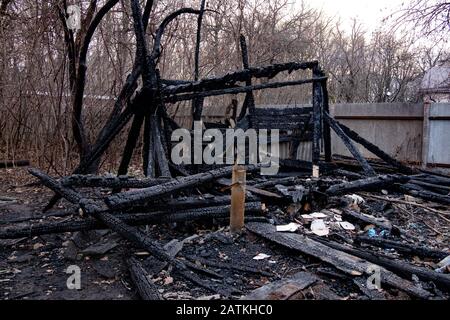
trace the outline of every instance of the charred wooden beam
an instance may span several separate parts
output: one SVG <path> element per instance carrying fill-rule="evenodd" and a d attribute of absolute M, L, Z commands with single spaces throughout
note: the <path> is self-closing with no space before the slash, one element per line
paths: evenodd
<path fill-rule="evenodd" d="M 423 200 L 439 203 L 439 204 L 450 205 L 450 196 L 443 195 L 429 191 L 423 189 L 412 184 L 405 184 L 403 185 L 399 185 L 399 189 L 403 192 L 418 198 L 425 199 Z"/>
<path fill-rule="evenodd" d="M 232 167 L 226 167 L 185 177 L 174 179 L 172 181 L 159 185 L 137 191 L 129 191 L 109 196 L 106 200 L 107 205 L 112 209 L 125 208 L 131 205 L 136 205 L 155 200 L 161 197 L 177 192 L 177 191 L 192 187 L 223 177 L 231 175 L 232 171 Z M 259 166 L 250 165 L 246 168 L 248 172 L 257 170 Z"/>
<path fill-rule="evenodd" d="M 367 244 L 378 247 L 394 249 L 402 254 L 406 254 L 412 256 L 417 256 L 423 258 L 432 258 L 441 260 L 445 258 L 449 255 L 449 252 L 440 251 L 435 249 L 431 249 L 423 246 L 419 246 L 408 243 L 391 240 L 387 239 L 379 238 L 372 238 L 365 236 L 358 236 L 356 240 L 358 242 Z"/>
<path fill-rule="evenodd" d="M 135 148 L 138 140 L 142 125 L 143 125 L 144 119 L 143 115 L 138 115 L 136 114 L 133 119 L 133 121 L 129 132 L 124 150 L 122 154 L 122 158 L 119 167 L 118 172 L 118 176 L 125 175 L 127 174 L 129 165 Z"/>
<path fill-rule="evenodd" d="M 221 269 L 225 269 L 238 271 L 251 274 L 260 274 L 258 275 L 269 277 L 274 275 L 272 273 L 261 270 L 254 267 L 245 265 L 241 263 L 237 264 L 229 263 L 224 263 L 206 259 L 202 258 L 203 257 L 189 255 L 187 258 L 195 263 L 199 263 L 207 266 Z"/>
<path fill-rule="evenodd" d="M 131 258 L 127 261 L 129 268 L 131 278 L 134 284 L 135 285 L 140 296 L 144 300 L 162 300 L 157 287 L 151 280 L 148 273 L 144 268 L 141 262 L 135 258 Z"/>
<path fill-rule="evenodd" d="M 331 162 L 332 158 L 331 134 L 330 125 L 326 122 L 324 122 L 323 125 L 324 150 L 325 161 L 327 162 Z M 326 80 L 321 83 L 321 84 L 323 103 L 323 112 L 329 114 L 329 97 L 327 84 L 327 80 Z M 325 75 L 322 70 L 320 75 L 324 76 Z"/>
<path fill-rule="evenodd" d="M 165 178 L 148 178 L 140 179 L 132 177 L 126 176 L 107 176 L 85 175 L 72 175 L 59 180 L 63 185 L 69 187 L 82 187 L 95 188 L 99 187 L 104 188 L 145 188 L 164 183 L 171 179 Z"/>
<path fill-rule="evenodd" d="M 173 258 L 152 239 L 137 228 L 128 225 L 112 214 L 107 212 L 96 203 L 91 200 L 82 198 L 78 193 L 63 186 L 47 175 L 35 169 L 29 169 L 30 173 L 40 179 L 43 184 L 66 199 L 70 202 L 75 204 L 79 204 L 85 213 L 99 220 L 111 229 L 138 246 L 146 250 L 159 260 L 168 262 L 174 267 L 176 272 L 193 283 L 213 292 L 217 292 L 216 288 L 205 282 L 189 271 L 185 264 L 180 261 Z"/>
<path fill-rule="evenodd" d="M 361 154 L 351 141 L 350 139 L 336 121 L 336 120 L 331 117 L 328 113 L 324 113 L 324 117 L 326 121 L 344 143 L 348 149 L 360 164 L 367 175 L 371 176 L 375 175 L 375 172 L 371 166 L 365 158 Z"/>
<path fill-rule="evenodd" d="M 207 219 L 229 218 L 230 205 L 221 205 L 223 206 L 206 207 L 194 209 L 175 211 L 171 208 L 161 211 L 145 213 L 122 213 L 118 214 L 114 213 L 114 216 L 129 225 L 134 226 L 158 224 L 181 222 L 192 222 Z M 0 229 L 0 239 L 13 239 L 25 237 L 30 237 L 48 234 L 104 229 L 109 228 L 104 223 L 92 218 L 87 218 L 83 220 L 58 222 L 45 222 L 30 224 L 26 226 L 10 226 Z M 247 215 L 261 214 L 263 205 L 259 202 L 248 202 L 245 207 Z"/>
<path fill-rule="evenodd" d="M 201 0 L 200 9 L 200 13 L 198 16 L 197 22 L 196 43 L 194 58 L 194 81 L 199 81 L 199 73 L 200 55 L 201 33 L 202 23 L 205 10 L 205 6 L 206 0 Z M 201 119 L 204 99 L 201 98 L 192 100 L 193 118 L 194 121 L 200 121 Z"/>
<path fill-rule="evenodd" d="M 159 172 L 159 176 L 164 177 L 172 177 L 169 169 L 168 160 L 162 143 L 162 139 L 160 127 L 160 118 L 156 115 L 152 115 L 150 120 L 151 125 L 153 140 L 153 148 L 154 157 L 158 166 Z"/>
<path fill-rule="evenodd" d="M 248 92 L 245 97 L 238 120 L 239 121 L 244 118 L 248 109 L 250 114 L 254 112 L 255 108 L 255 102 L 253 92 Z M 248 50 L 246 41 L 245 36 L 241 34 L 240 37 L 240 43 L 242 59 L 243 67 L 246 71 L 250 68 L 249 61 Z M 250 76 L 246 81 L 246 86 L 252 86 L 252 81 Z"/>
<path fill-rule="evenodd" d="M 151 124 L 151 118 L 150 114 L 145 116 L 144 131 L 143 148 L 142 152 L 143 162 L 143 171 L 145 176 L 151 178 L 155 177 L 155 159 L 154 144 L 152 131 Z"/>
<path fill-rule="evenodd" d="M 342 213 L 343 218 L 347 219 L 347 220 L 361 224 L 361 222 L 364 226 L 369 225 L 374 225 L 380 228 L 388 230 L 391 230 L 393 227 L 390 221 L 384 218 L 379 218 L 360 213 L 352 210 L 344 210 L 343 215 Z"/>
<path fill-rule="evenodd" d="M 286 71 L 290 73 L 293 71 L 311 69 L 319 63 L 317 61 L 298 63 L 294 62 L 279 64 L 274 64 L 269 66 L 254 68 L 256 67 L 251 67 L 248 69 L 226 74 L 221 77 L 205 79 L 193 83 L 169 87 L 164 88 L 163 93 L 164 96 L 172 95 L 180 93 L 193 92 L 198 92 L 208 90 L 222 89 L 234 85 L 238 82 L 245 82 L 249 77 L 258 78 L 273 78 L 281 72 Z"/>
<path fill-rule="evenodd" d="M 244 93 L 272 88 L 281 88 L 291 86 L 296 86 L 304 84 L 312 83 L 318 81 L 322 81 L 326 79 L 326 77 L 320 77 L 316 78 L 292 81 L 278 82 L 268 83 L 249 86 L 241 86 L 229 88 L 204 91 L 192 93 L 183 94 L 175 95 L 164 95 L 164 102 L 169 103 L 173 103 L 181 101 L 190 100 L 198 98 L 202 98 L 214 96 L 233 94 Z M 165 93 L 166 89 L 163 89 L 163 94 Z"/>
<path fill-rule="evenodd" d="M 383 188 L 388 188 L 392 187 L 394 183 L 401 182 L 405 182 L 409 180 L 409 177 L 405 176 L 397 175 L 382 175 L 353 181 L 334 185 L 328 188 L 325 193 L 331 196 L 341 195 L 346 193 L 362 191 L 371 190 L 375 190 Z"/>
<path fill-rule="evenodd" d="M 387 163 L 399 169 L 403 173 L 408 174 L 412 174 L 414 171 L 410 168 L 406 166 L 392 157 L 375 145 L 367 140 L 363 138 L 357 133 L 341 123 L 335 120 L 339 126 L 349 138 L 365 147 L 366 149 L 374 154 Z"/>
<path fill-rule="evenodd" d="M 436 192 L 443 195 L 450 195 L 450 186 L 447 186 L 436 184 L 425 182 L 418 180 L 413 179 L 409 181 L 411 182 L 410 183 L 427 189 L 433 192 Z"/>
<path fill-rule="evenodd" d="M 353 247 L 322 239 L 315 239 L 318 241 L 332 248 L 369 261 L 399 274 L 410 277 L 415 274 L 420 279 L 427 281 L 431 281 L 441 288 L 446 290 L 447 292 L 450 291 L 450 275 L 440 273 L 420 267 L 415 266 L 403 261 L 399 261 L 373 254 L 365 250 L 357 249 Z"/>
<path fill-rule="evenodd" d="M 321 143 L 322 133 L 322 117 L 323 119 L 322 104 L 323 104 L 321 86 L 321 82 L 317 81 L 313 82 L 312 94 L 313 116 L 312 115 L 313 129 L 313 134 L 312 157 L 312 164 L 313 176 L 315 171 L 315 170 L 319 170 L 319 165 L 321 149 L 320 147 Z M 320 78 L 318 71 L 318 66 L 313 68 L 313 78 Z"/>

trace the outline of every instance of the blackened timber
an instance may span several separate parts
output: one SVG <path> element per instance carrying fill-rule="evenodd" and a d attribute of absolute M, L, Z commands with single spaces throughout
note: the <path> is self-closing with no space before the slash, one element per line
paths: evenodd
<path fill-rule="evenodd" d="M 248 109 L 250 114 L 254 113 L 255 107 L 255 102 L 253 94 L 253 92 L 248 92 L 245 97 L 241 111 L 238 120 L 241 120 L 246 114 Z M 248 51 L 246 40 L 244 35 L 240 34 L 240 43 L 242 59 L 243 64 L 243 68 L 247 70 L 250 68 L 249 62 Z M 252 84 L 252 80 L 250 76 L 246 81 L 246 86 L 251 86 Z"/>
<path fill-rule="evenodd" d="M 221 95 L 233 94 L 244 93 L 254 91 L 262 90 L 272 88 L 279 88 L 291 86 L 294 86 L 311 83 L 318 81 L 322 81 L 326 79 L 326 77 L 317 77 L 319 78 L 306 79 L 302 80 L 268 83 L 249 86 L 241 86 L 229 88 L 213 90 L 191 93 L 176 95 L 164 95 L 164 102 L 169 103 L 173 103 L 181 101 L 190 100 L 202 97 L 202 98 Z M 163 94 L 165 93 L 165 89 L 163 89 Z"/>
<path fill-rule="evenodd" d="M 146 177 L 155 177 L 155 169 L 154 146 L 153 148 L 154 143 L 151 125 L 151 115 L 145 115 L 144 131 L 143 148 L 142 154 L 143 160 L 143 172 Z"/>
<path fill-rule="evenodd" d="M 323 113 L 324 117 L 327 122 L 337 135 L 344 143 L 347 148 L 352 154 L 356 159 L 362 167 L 365 173 L 370 176 L 374 176 L 375 172 L 368 162 L 361 154 L 355 146 L 350 139 L 339 125 L 328 113 Z"/>
<path fill-rule="evenodd" d="M 220 178 L 231 175 L 232 171 L 232 167 L 223 168 L 214 170 L 172 180 L 166 183 L 137 191 L 132 191 L 124 192 L 107 197 L 106 200 L 107 205 L 112 209 L 124 208 L 128 206 L 136 205 L 151 201 L 173 193 L 177 191 L 196 186 Z M 260 167 L 259 166 L 251 165 L 246 167 L 248 172 L 256 170 Z"/>
<path fill-rule="evenodd" d="M 346 193 L 362 191 L 373 190 L 392 187 L 394 183 L 409 181 L 409 177 L 405 176 L 397 175 L 382 175 L 380 176 L 370 177 L 340 184 L 333 185 L 326 190 L 325 193 L 331 196 L 341 195 Z"/>
<path fill-rule="evenodd" d="M 135 148 L 138 140 L 141 129 L 144 119 L 143 115 L 135 115 L 128 135 L 125 147 L 123 152 L 121 161 L 119 166 L 118 173 L 119 176 L 127 174 L 129 165 Z"/>
<path fill-rule="evenodd" d="M 201 0 L 200 9 L 200 13 L 198 16 L 197 22 L 196 43 L 194 58 L 194 80 L 197 81 L 199 80 L 199 75 L 200 53 L 201 35 L 202 23 L 205 10 L 205 4 L 206 0 Z M 194 121 L 200 121 L 201 119 L 203 107 L 204 99 L 200 98 L 192 100 L 193 118 Z"/>
<path fill-rule="evenodd" d="M 412 169 L 404 165 L 392 157 L 375 145 L 367 140 L 363 138 L 357 133 L 341 123 L 337 121 L 336 122 L 349 138 L 365 147 L 366 149 L 374 154 L 387 163 L 401 170 L 402 173 L 409 174 L 413 173 Z"/>
<path fill-rule="evenodd" d="M 118 218 L 125 223 L 132 226 L 148 225 L 169 223 L 182 222 L 188 222 L 197 221 L 205 219 L 216 219 L 229 217 L 230 205 L 220 205 L 222 206 L 207 207 L 173 212 L 173 208 L 167 209 L 163 211 L 144 213 L 139 213 L 113 214 Z M 106 229 L 108 228 L 104 223 L 92 218 L 87 218 L 82 220 L 58 222 L 43 222 L 30 224 L 26 226 L 10 226 L 0 229 L 0 239 L 15 239 L 25 237 L 31 237 L 48 234 L 82 231 Z M 262 210 L 262 206 L 261 202 L 247 202 L 245 208 L 246 214 L 249 216 L 253 214 L 261 214 Z"/>
<path fill-rule="evenodd" d="M 318 167 L 320 159 L 320 145 L 322 134 L 322 102 L 321 83 L 318 81 L 314 81 L 313 84 L 312 98 L 313 112 L 313 135 L 312 152 L 312 156 L 313 172 L 314 170 L 314 166 Z M 313 70 L 313 77 L 318 79 L 317 66 Z"/>
<path fill-rule="evenodd" d="M 91 200 L 82 198 L 80 194 L 61 185 L 56 180 L 35 169 L 30 169 L 29 172 L 40 179 L 43 184 L 59 194 L 70 202 L 75 204 L 79 204 L 85 213 L 99 220 L 111 229 L 138 246 L 148 251 L 157 259 L 170 263 L 180 275 L 193 283 L 213 292 L 217 292 L 216 288 L 204 282 L 194 274 L 190 272 L 182 262 L 173 258 L 152 239 L 137 228 L 128 225 L 112 214 L 107 212 L 96 203 Z"/>
<path fill-rule="evenodd" d="M 141 262 L 134 258 L 130 258 L 127 262 L 128 264 L 131 277 L 132 280 L 135 285 L 140 296 L 144 300 L 161 300 L 161 298 L 157 287 L 151 280 L 148 273 L 144 268 Z"/>
<path fill-rule="evenodd" d="M 205 79 L 196 82 L 183 85 L 173 86 L 164 88 L 163 93 L 165 95 L 170 95 L 188 92 L 198 92 L 206 90 L 222 89 L 227 86 L 231 86 L 239 82 L 245 82 L 249 77 L 258 78 L 273 78 L 281 72 L 286 71 L 290 73 L 293 71 L 311 69 L 319 63 L 316 61 L 300 63 L 293 62 L 280 64 L 274 64 L 269 66 L 254 68 L 256 67 L 251 67 L 248 69 L 226 74 L 221 77 Z"/>
<path fill-rule="evenodd" d="M 157 115 L 152 115 L 150 123 L 151 123 L 151 127 L 153 139 L 153 150 L 160 174 L 160 176 L 165 177 L 172 177 L 169 169 L 167 157 L 161 141 L 162 140 L 160 128 L 160 123 L 159 119 Z"/>
<path fill-rule="evenodd" d="M 358 236 L 356 240 L 360 243 L 364 243 L 372 245 L 377 247 L 394 249 L 402 254 L 406 254 L 412 256 L 417 256 L 423 258 L 432 258 L 441 260 L 445 258 L 449 255 L 449 252 L 446 252 L 434 249 L 431 249 L 427 247 L 414 245 L 409 243 L 402 242 L 381 238 L 372 238 L 365 236 Z"/>
<path fill-rule="evenodd" d="M 170 179 L 166 178 L 148 178 L 140 179 L 133 177 L 123 175 L 119 176 L 107 176 L 85 175 L 72 175 L 59 180 L 64 186 L 81 187 L 89 187 L 94 188 L 98 187 L 109 188 L 144 188 L 149 187 L 167 182 Z"/>
<path fill-rule="evenodd" d="M 324 122 L 323 125 L 324 150 L 325 161 L 327 162 L 331 162 L 332 158 L 331 143 L 331 134 L 330 125 L 326 122 Z M 327 80 L 325 80 L 325 81 L 321 83 L 322 94 L 323 104 L 323 112 L 329 114 L 329 97 L 327 85 Z M 323 72 L 320 74 L 324 75 Z"/>
<path fill-rule="evenodd" d="M 433 281 L 437 286 L 450 292 L 450 275 L 446 274 L 442 274 L 435 271 L 412 265 L 406 262 L 399 261 L 384 257 L 379 255 L 375 255 L 365 250 L 358 249 L 332 241 L 328 241 L 323 239 L 316 239 L 320 242 L 331 248 L 347 253 L 376 264 L 398 274 L 409 276 L 416 275 L 419 279 L 427 281 Z"/>
<path fill-rule="evenodd" d="M 374 225 L 382 229 L 391 230 L 393 226 L 392 227 L 392 223 L 388 220 L 384 218 L 379 218 L 371 216 L 351 210 L 345 209 L 342 215 L 342 217 L 352 222 L 355 222 L 359 224 L 363 224 L 365 226 L 370 225 Z"/>
<path fill-rule="evenodd" d="M 441 185 L 425 182 L 418 180 L 414 180 L 414 179 L 409 182 L 412 184 L 417 185 L 425 188 L 437 193 L 445 195 L 449 195 L 450 193 L 450 187 L 448 186 Z"/>
<path fill-rule="evenodd" d="M 450 205 L 450 196 L 443 195 L 429 191 L 425 190 L 418 190 L 418 188 L 414 185 L 410 184 L 406 184 L 404 185 L 400 185 L 399 188 L 401 191 L 405 193 L 413 196 L 419 198 L 429 201 L 439 203 L 439 204 Z"/>

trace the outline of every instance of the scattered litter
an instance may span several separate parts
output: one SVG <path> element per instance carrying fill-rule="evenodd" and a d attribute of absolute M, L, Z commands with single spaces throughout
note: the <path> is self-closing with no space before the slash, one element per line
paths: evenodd
<path fill-rule="evenodd" d="M 276 227 L 276 230 L 279 232 L 293 232 L 297 231 L 300 227 L 301 226 L 297 223 L 290 223 L 286 225 L 280 225 Z"/>
<path fill-rule="evenodd" d="M 344 221 L 340 222 L 339 221 L 340 226 L 345 230 L 351 231 L 355 230 L 355 226 L 352 224 L 348 222 Z"/>
<path fill-rule="evenodd" d="M 323 220 L 319 219 L 315 220 L 311 223 L 311 231 L 315 234 L 319 236 L 325 236 L 329 234 L 329 229 L 325 224 Z"/>
<path fill-rule="evenodd" d="M 365 201 L 361 196 L 354 194 L 350 195 L 345 195 L 345 198 L 347 198 L 351 200 L 352 204 L 357 205 L 359 205 L 365 202 Z"/>
<path fill-rule="evenodd" d="M 260 253 L 254 257 L 253 256 L 253 260 L 262 260 L 270 258 L 272 256 L 262 253 Z"/>

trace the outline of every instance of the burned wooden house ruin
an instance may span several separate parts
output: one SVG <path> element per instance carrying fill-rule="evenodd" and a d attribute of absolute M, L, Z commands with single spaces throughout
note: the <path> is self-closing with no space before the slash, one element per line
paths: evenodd
<path fill-rule="evenodd" d="M 289 62 L 259 67 L 250 66 L 245 37 L 241 36 L 242 69 L 219 77 L 200 79 L 198 75 L 198 39 L 196 57 L 197 70 L 193 81 L 164 79 L 158 69 L 162 38 L 169 23 L 184 13 L 198 15 L 199 30 L 206 10 L 203 1 L 200 9 L 183 8 L 167 16 L 156 31 L 153 47 L 149 49 L 145 34 L 151 4 L 142 11 L 138 0 L 131 0 L 136 42 L 136 60 L 107 122 L 100 132 L 93 146 L 84 150 L 79 164 L 70 176 L 55 178 L 32 167 L 29 172 L 54 193 L 41 216 L 0 227 L 0 239 L 31 239 L 45 235 L 109 229 L 122 237 L 122 244 L 130 248 L 124 259 L 133 287 L 142 299 L 171 298 L 157 278 L 160 272 L 173 274 L 177 283 L 192 283 L 196 289 L 191 298 L 201 296 L 227 298 L 270 299 L 312 298 L 337 299 L 353 294 L 353 298 L 386 299 L 401 296 L 423 299 L 448 298 L 450 287 L 448 264 L 438 267 L 438 263 L 449 255 L 448 238 L 450 177 L 408 166 L 398 161 L 348 127 L 330 116 L 326 74 L 318 62 Z M 279 129 L 282 140 L 291 142 L 291 159 L 279 159 L 280 172 L 274 176 L 260 175 L 260 164 L 243 164 L 245 178 L 241 180 L 229 179 L 236 170 L 236 166 L 218 165 L 214 166 L 174 164 L 171 160 L 171 134 L 180 127 L 168 114 L 166 105 L 191 100 L 193 121 L 201 121 L 204 98 L 242 93 L 245 97 L 240 114 L 235 113 L 235 129 Z M 281 109 L 255 107 L 253 91 L 301 85 L 311 86 L 312 105 L 308 107 Z M 446 230 L 436 230 L 448 241 L 438 242 L 411 236 L 402 213 L 409 210 L 407 221 L 417 215 L 431 217 Z M 112 142 L 126 128 L 130 128 L 116 175 L 96 175 L 100 159 Z M 142 166 L 145 177 L 128 176 L 128 170 L 140 133 L 143 132 Z M 354 158 L 334 157 L 331 150 L 332 132 L 343 141 Z M 311 78 L 291 81 L 270 82 L 276 75 L 309 69 Z M 312 161 L 297 160 L 294 155 L 301 141 L 312 141 Z M 229 233 L 230 212 L 238 211 L 246 226 L 238 233 Z M 62 199 L 70 204 L 69 219 L 60 220 L 52 208 Z M 373 274 L 373 267 L 381 271 L 381 288 L 370 289 L 365 281 Z M 178 228 L 192 232 L 191 236 L 181 241 L 167 238 L 176 234 Z M 362 146 L 380 159 L 365 159 L 356 145 Z M 244 195 L 239 201 L 234 199 L 236 186 Z M 74 102 L 82 105 L 83 89 Z M 258 254 L 271 251 L 272 260 Z M 80 142 L 84 139 L 81 123 L 74 123 L 80 127 Z M 147 252 L 143 259 L 135 252 Z M 78 88 L 84 88 L 82 76 Z M 175 248 L 162 242 L 175 243 Z M 86 65 L 80 67 L 85 76 Z M 148 226 L 159 226 L 150 231 Z M 109 1 L 107 7 L 118 1 Z M 420 257 L 419 263 L 411 257 Z M 257 79 L 268 80 L 260 84 Z"/>

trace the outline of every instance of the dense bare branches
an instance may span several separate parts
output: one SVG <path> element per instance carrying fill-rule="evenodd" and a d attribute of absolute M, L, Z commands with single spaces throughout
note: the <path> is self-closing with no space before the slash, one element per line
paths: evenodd
<path fill-rule="evenodd" d="M 110 128 L 106 123 L 124 123 L 120 115 L 132 99 L 135 91 L 141 84 L 141 65 L 133 64 L 136 56 L 135 37 L 130 0 L 89 0 L 79 1 L 82 19 L 81 30 L 75 33 L 66 26 L 65 21 L 67 2 L 62 0 L 54 3 L 19 0 L 15 1 L 1 0 L 0 5 L 0 111 L 0 158 L 35 158 L 41 166 L 67 172 L 74 167 L 78 152 L 77 143 L 88 147 L 99 142 Z M 330 102 L 363 102 L 416 101 L 417 87 L 423 71 L 449 58 L 448 50 L 435 48 L 409 37 L 400 37 L 390 32 L 380 31 L 370 34 L 355 22 L 351 30 L 342 30 L 333 19 L 303 3 L 297 3 L 294 7 L 288 0 L 205 0 L 205 16 L 198 15 L 203 11 L 200 0 L 156 0 L 139 1 L 142 8 L 143 37 L 163 79 L 173 80 L 188 80 L 200 77 L 220 77 L 231 71 L 242 70 L 240 35 L 246 36 L 249 64 L 253 67 L 289 61 L 320 60 L 328 75 Z M 254 92 L 255 104 L 286 103 L 308 103 L 309 89 L 280 88 Z M 413 1 L 409 12 L 437 22 L 443 27 L 445 19 L 445 1 Z M 204 107 L 220 103 L 226 106 L 234 99 L 242 105 L 245 94 L 217 98 L 212 97 L 205 98 Z M 108 164 L 117 161 L 114 150 L 123 149 L 124 137 L 113 143 L 105 158 Z M 183 101 L 168 109 L 172 115 L 184 109 L 191 111 L 191 105 Z M 292 76 L 274 77 L 273 82 L 298 80 Z M 197 23 L 201 20 L 201 47 L 196 51 L 199 36 Z M 252 85 L 265 85 L 266 79 L 256 79 Z M 434 13 L 421 6 L 426 2 Z M 136 142 L 138 149 L 142 141 Z M 196 9 L 182 9 L 187 6 Z"/>

